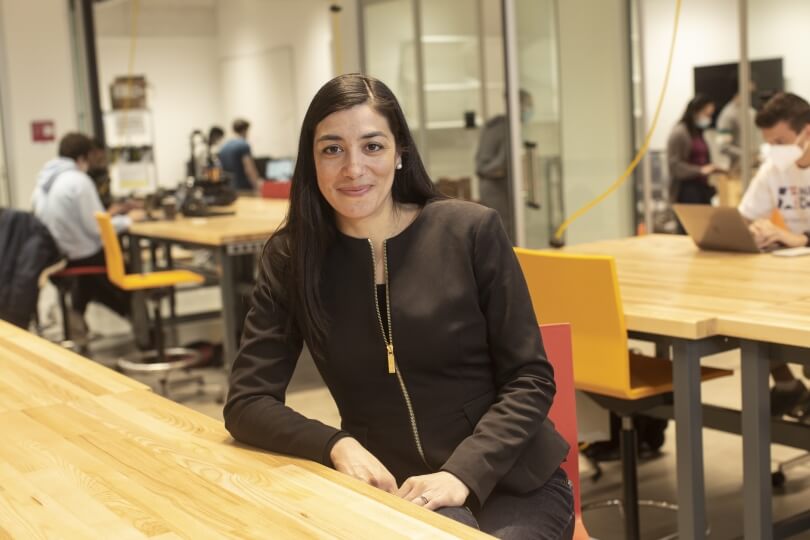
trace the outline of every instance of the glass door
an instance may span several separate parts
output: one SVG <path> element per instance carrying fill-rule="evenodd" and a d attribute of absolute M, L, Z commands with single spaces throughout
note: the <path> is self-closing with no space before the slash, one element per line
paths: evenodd
<path fill-rule="evenodd" d="M 510 129 L 510 153 L 509 182 L 514 224 L 514 241 L 519 245 L 536 248 L 549 247 L 554 232 L 564 218 L 561 156 L 559 71 L 558 58 L 557 15 L 556 0 L 503 0 L 506 55 L 507 106 Z"/>

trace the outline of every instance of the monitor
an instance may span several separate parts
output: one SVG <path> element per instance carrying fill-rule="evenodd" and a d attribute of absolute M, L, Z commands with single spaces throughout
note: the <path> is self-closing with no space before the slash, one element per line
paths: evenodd
<path fill-rule="evenodd" d="M 292 177 L 294 169 L 294 160 L 291 158 L 281 158 L 279 159 L 272 159 L 268 160 L 265 170 L 265 178 L 275 180 L 290 180 Z"/>

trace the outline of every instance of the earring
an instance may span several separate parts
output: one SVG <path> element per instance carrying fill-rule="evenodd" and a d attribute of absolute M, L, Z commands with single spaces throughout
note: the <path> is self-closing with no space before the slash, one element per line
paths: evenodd
<path fill-rule="evenodd" d="M 401 170 L 402 168 L 402 164 L 401 160 L 398 164 L 397 162 L 396 168 L 397 170 Z"/>

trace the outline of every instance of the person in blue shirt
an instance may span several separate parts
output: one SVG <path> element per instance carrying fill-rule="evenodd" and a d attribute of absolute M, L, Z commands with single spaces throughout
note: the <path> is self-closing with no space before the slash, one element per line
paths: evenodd
<path fill-rule="evenodd" d="M 236 119 L 231 126 L 236 136 L 228 141 L 220 148 L 219 157 L 223 170 L 230 174 L 232 185 L 237 191 L 255 192 L 259 189 L 260 177 L 251 154 L 251 149 L 247 140 L 247 136 L 250 124 L 246 119 Z"/>

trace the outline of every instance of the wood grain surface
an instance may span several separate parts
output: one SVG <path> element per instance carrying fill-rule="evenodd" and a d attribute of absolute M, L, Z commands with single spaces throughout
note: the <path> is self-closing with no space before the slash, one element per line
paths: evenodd
<path fill-rule="evenodd" d="M 273 454 L 236 444 L 218 421 L 155 394 L 123 376 L 6 324 L 0 324 L 0 428 L 5 438 L 0 447 L 0 539 L 98 539 L 321 538 L 408 538 L 415 539 L 490 538 L 483 534 L 312 462 Z"/>
<path fill-rule="evenodd" d="M 268 238 L 279 226 L 286 215 L 289 204 L 287 200 L 240 197 L 230 207 L 216 207 L 217 211 L 234 211 L 236 215 L 199 218 L 184 217 L 180 216 L 173 220 L 146 221 L 133 223 L 128 231 L 134 235 L 152 238 L 212 246 L 219 246 L 230 243 L 262 240 Z"/>
<path fill-rule="evenodd" d="M 759 339 L 766 333 L 773 342 L 807 343 L 810 327 L 807 323 L 808 299 L 810 295 L 810 257 L 784 258 L 766 254 L 749 254 L 699 250 L 688 236 L 668 235 L 649 235 L 569 246 L 566 251 L 578 253 L 604 254 L 615 257 L 620 288 L 628 329 L 668 336 L 695 339 L 716 335 L 726 335 Z M 777 332 L 780 327 L 792 330 L 790 334 Z"/>

